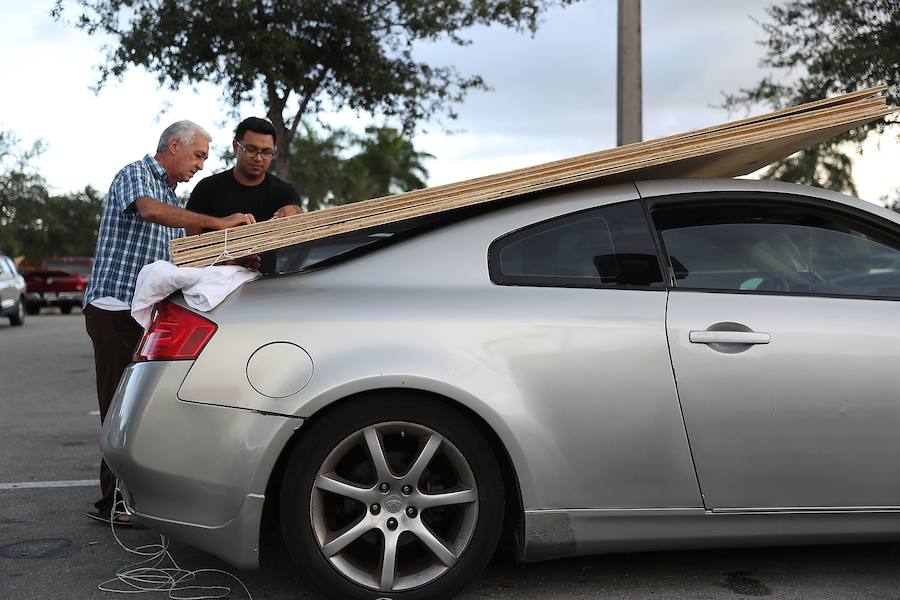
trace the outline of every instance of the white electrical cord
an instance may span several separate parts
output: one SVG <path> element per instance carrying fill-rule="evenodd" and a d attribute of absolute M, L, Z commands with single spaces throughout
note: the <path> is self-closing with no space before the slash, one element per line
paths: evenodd
<path fill-rule="evenodd" d="M 217 569 L 206 569 L 190 570 L 182 569 L 175 561 L 168 550 L 169 540 L 164 535 L 160 535 L 160 543 L 128 548 L 118 537 L 115 527 L 117 516 L 128 515 L 124 505 L 117 485 L 115 497 L 116 501 L 110 515 L 110 527 L 116 541 L 126 552 L 147 558 L 118 570 L 115 577 L 99 584 L 98 589 L 107 592 L 133 594 L 152 592 L 168 592 L 168 598 L 172 600 L 215 600 L 228 597 L 232 591 L 230 587 L 218 586 L 184 585 L 196 579 L 199 573 L 220 573 L 232 578 L 238 582 L 250 600 L 252 596 L 244 583 L 236 575 Z M 163 567 L 167 560 L 171 567 Z"/>

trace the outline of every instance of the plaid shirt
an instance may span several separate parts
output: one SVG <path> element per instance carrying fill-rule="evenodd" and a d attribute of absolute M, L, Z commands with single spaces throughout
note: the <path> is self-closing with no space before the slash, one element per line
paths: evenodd
<path fill-rule="evenodd" d="M 157 260 L 169 260 L 169 241 L 184 235 L 184 230 L 150 222 L 141 217 L 134 204 L 135 199 L 146 197 L 174 206 L 180 206 L 173 187 L 169 186 L 166 172 L 160 163 L 148 154 L 141 160 L 127 165 L 117 173 L 109 189 L 101 221 L 95 254 L 95 262 L 90 281 L 83 300 L 83 306 L 87 306 L 93 300 L 105 297 L 112 297 L 131 305 L 137 276 L 142 267 Z"/>

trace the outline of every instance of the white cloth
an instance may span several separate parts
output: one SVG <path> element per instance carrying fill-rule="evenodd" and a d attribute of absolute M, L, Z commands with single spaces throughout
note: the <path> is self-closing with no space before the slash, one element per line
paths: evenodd
<path fill-rule="evenodd" d="M 237 265 L 225 265 L 200 268 L 196 267 L 178 267 L 169 261 L 158 260 L 143 267 L 138 275 L 131 310 L 132 317 L 146 329 L 150 322 L 153 305 L 176 291 L 181 290 L 187 303 L 191 308 L 205 312 L 211 310 L 220 303 L 233 291 L 245 283 L 259 277 L 259 273 Z"/>

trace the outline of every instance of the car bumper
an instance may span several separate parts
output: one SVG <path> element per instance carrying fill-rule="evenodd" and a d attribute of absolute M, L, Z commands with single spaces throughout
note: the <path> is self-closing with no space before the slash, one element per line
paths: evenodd
<path fill-rule="evenodd" d="M 208 551 L 245 570 L 258 567 L 259 530 L 268 480 L 277 459 L 288 440 L 303 422 L 299 419 L 260 413 L 253 411 L 179 401 L 177 392 L 192 364 L 188 361 L 133 363 L 125 372 L 103 427 L 101 450 L 107 463 L 118 478 L 127 509 L 141 522 L 175 539 Z"/>
<path fill-rule="evenodd" d="M 70 304 L 81 304 L 84 297 L 84 292 L 48 292 L 44 293 L 38 292 L 29 292 L 26 296 L 27 301 L 34 304 L 40 304 L 46 306 L 63 303 Z"/>

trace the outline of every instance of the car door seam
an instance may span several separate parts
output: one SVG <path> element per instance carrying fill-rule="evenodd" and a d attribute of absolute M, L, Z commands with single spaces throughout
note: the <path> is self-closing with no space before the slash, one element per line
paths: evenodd
<path fill-rule="evenodd" d="M 666 295 L 666 299 L 664 321 L 664 325 L 666 340 L 666 344 L 672 376 L 675 387 L 675 393 L 685 437 L 692 466 L 697 484 L 697 487 L 703 507 L 708 510 L 706 501 L 696 464 L 682 404 L 680 394 L 677 377 L 675 370 L 669 333 L 668 318 L 669 303 L 672 291 L 668 290 Z"/>

